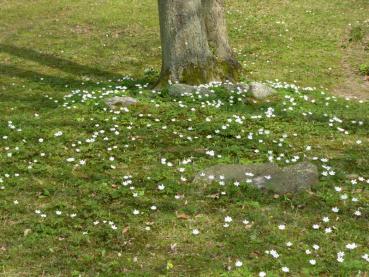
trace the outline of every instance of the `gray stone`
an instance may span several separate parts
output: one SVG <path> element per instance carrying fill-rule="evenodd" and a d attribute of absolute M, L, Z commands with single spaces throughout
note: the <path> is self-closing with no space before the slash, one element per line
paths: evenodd
<path fill-rule="evenodd" d="M 272 163 L 241 165 L 237 164 L 223 165 L 215 165 L 204 170 L 195 177 L 193 182 L 197 184 L 208 184 L 214 181 L 221 181 L 229 182 L 234 181 L 245 182 L 257 188 L 281 194 L 290 192 L 293 193 L 305 190 L 309 190 L 311 187 L 319 182 L 319 173 L 317 168 L 313 163 L 303 162 L 282 168 Z M 210 175 L 213 178 L 209 178 Z"/>
<path fill-rule="evenodd" d="M 168 89 L 168 92 L 170 96 L 175 97 L 188 96 L 193 95 L 196 90 L 196 87 L 190 85 L 182 84 L 172 84 L 174 85 L 170 85 Z"/>
<path fill-rule="evenodd" d="M 227 83 L 223 83 L 222 86 L 223 87 L 229 91 L 235 92 L 241 94 L 246 93 L 250 90 L 250 86 L 247 84 L 243 83 L 239 83 L 235 84 L 226 82 Z"/>
<path fill-rule="evenodd" d="M 256 82 L 252 82 L 250 85 L 250 90 L 249 90 L 252 96 L 257 99 L 263 99 L 268 97 L 276 93 L 276 91 L 272 88 L 268 86 L 261 83 Z"/>
<path fill-rule="evenodd" d="M 111 108 L 123 107 L 127 107 L 131 105 L 137 104 L 139 101 L 134 98 L 126 96 L 118 97 L 120 96 L 116 96 L 105 100 L 105 103 Z"/>
<path fill-rule="evenodd" d="M 209 88 L 205 86 L 201 85 L 202 86 L 195 87 L 195 94 L 197 95 L 206 96 L 210 96 L 214 94 L 215 92 Z"/>
<path fill-rule="evenodd" d="M 194 86 L 183 84 L 175 84 L 170 86 L 169 85 L 168 91 L 169 95 L 173 97 L 192 96 L 200 95 L 201 96 L 209 96 L 215 93 L 211 89 L 204 85 L 198 86 Z"/>

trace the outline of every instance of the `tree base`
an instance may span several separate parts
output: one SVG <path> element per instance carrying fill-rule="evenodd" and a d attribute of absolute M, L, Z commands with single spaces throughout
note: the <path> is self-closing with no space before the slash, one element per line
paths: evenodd
<path fill-rule="evenodd" d="M 193 85 L 197 85 L 206 84 L 212 82 L 222 82 L 229 81 L 235 83 L 239 81 L 242 72 L 242 68 L 238 62 L 234 60 L 230 60 L 226 61 L 216 61 L 210 62 L 206 65 L 190 65 L 186 67 L 182 67 L 174 73 L 173 73 L 168 70 L 162 71 L 159 78 L 154 87 L 159 88 L 165 87 L 171 82 L 181 83 L 186 84 Z"/>
<path fill-rule="evenodd" d="M 169 81 L 173 83 L 182 83 L 192 85 L 197 85 L 217 81 L 225 81 L 238 82 L 241 71 L 241 66 L 234 57 L 233 51 L 229 45 L 224 14 L 224 0 L 159 0 L 159 13 L 162 48 L 162 64 L 161 75 L 155 87 L 162 87 L 167 85 Z"/>

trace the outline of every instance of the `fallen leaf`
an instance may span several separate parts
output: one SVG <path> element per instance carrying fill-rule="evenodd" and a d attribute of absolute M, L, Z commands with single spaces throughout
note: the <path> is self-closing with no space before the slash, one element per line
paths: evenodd
<path fill-rule="evenodd" d="M 177 251 L 177 243 L 174 243 L 170 245 L 170 248 L 172 252 L 176 253 Z"/>
<path fill-rule="evenodd" d="M 122 234 L 124 234 L 128 232 L 129 228 L 128 226 L 126 227 L 122 230 Z"/>
<path fill-rule="evenodd" d="M 177 215 L 178 220 L 179 219 L 188 220 L 190 217 L 184 213 L 180 213 L 178 214 Z"/>
<path fill-rule="evenodd" d="M 25 229 L 24 232 L 24 236 L 26 236 L 31 233 L 32 230 L 30 229 Z"/>
<path fill-rule="evenodd" d="M 219 193 L 217 193 L 209 195 L 206 197 L 214 199 L 219 199 L 220 195 Z"/>
<path fill-rule="evenodd" d="M 252 223 L 245 225 L 245 229 L 250 229 L 254 224 L 254 222 L 250 222 Z"/>

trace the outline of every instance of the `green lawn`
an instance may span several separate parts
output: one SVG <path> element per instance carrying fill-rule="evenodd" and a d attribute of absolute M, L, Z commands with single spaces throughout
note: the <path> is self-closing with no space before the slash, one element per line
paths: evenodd
<path fill-rule="evenodd" d="M 169 98 L 166 91 L 152 93 L 145 85 L 156 77 L 160 64 L 160 44 L 155 0 L 109 1 L 2 0 L 1 4 L 0 33 L 0 276 L 258 276 L 258 272 L 266 272 L 268 276 L 367 276 L 369 272 L 369 206 L 369 102 L 335 98 L 329 92 L 346 83 L 348 73 L 342 63 L 348 64 L 355 77 L 360 64 L 369 63 L 369 54 L 365 47 L 367 34 L 369 3 L 365 0 L 227 1 L 231 40 L 245 69 L 244 80 L 272 81 L 280 93 L 267 101 L 239 100 L 234 93 L 215 87 L 217 95 L 205 99 Z M 199 186 L 191 183 L 193 176 L 208 166 L 221 163 L 248 163 L 267 162 L 270 157 L 281 166 L 304 160 L 313 161 L 320 169 L 320 184 L 310 191 L 294 195 L 275 195 L 258 191 L 245 184 Z M 112 113 L 103 102 L 113 95 L 131 95 L 141 103 L 124 111 Z M 229 227 L 223 227 L 227 216 L 233 218 Z M 297 83 L 301 88 L 278 82 Z M 214 158 L 205 153 L 212 150 L 215 154 Z M 290 273 L 283 273 L 282 267 L 288 267 Z M 344 251 L 343 262 L 337 255 Z"/>

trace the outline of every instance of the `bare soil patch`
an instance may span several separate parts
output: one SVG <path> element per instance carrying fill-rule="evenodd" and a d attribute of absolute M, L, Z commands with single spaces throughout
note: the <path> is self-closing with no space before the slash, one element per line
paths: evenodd
<path fill-rule="evenodd" d="M 352 36 L 352 28 L 347 34 L 344 39 L 343 45 L 344 49 L 344 56 L 342 60 L 342 65 L 345 77 L 345 82 L 337 84 L 337 86 L 332 90 L 333 94 L 343 97 L 346 97 L 361 100 L 369 100 L 369 76 L 365 76 L 361 75 L 358 68 L 360 64 L 369 64 L 369 31 L 364 32 L 361 38 L 357 42 Z"/>

